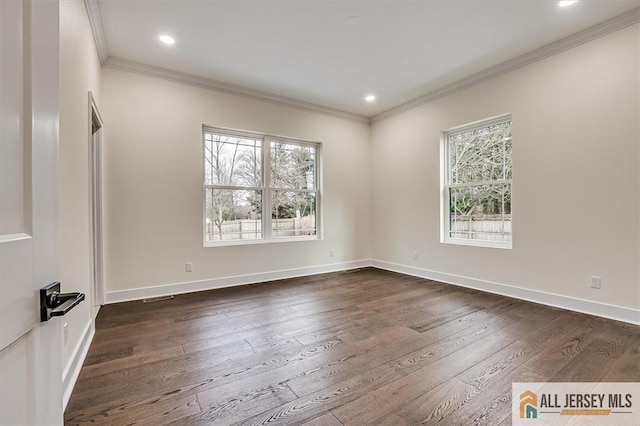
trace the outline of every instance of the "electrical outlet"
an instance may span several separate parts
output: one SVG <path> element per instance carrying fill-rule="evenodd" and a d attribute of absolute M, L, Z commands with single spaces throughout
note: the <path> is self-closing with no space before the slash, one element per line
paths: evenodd
<path fill-rule="evenodd" d="M 417 260 L 418 258 L 418 253 L 414 251 L 413 253 L 412 251 L 412 260 Z"/>
<path fill-rule="evenodd" d="M 601 287 L 601 277 L 596 276 L 592 276 L 591 279 L 591 288 L 596 289 L 600 289 Z"/>
<path fill-rule="evenodd" d="M 190 262 L 185 264 L 185 271 L 188 272 L 192 272 L 192 262 L 191 264 Z"/>
<path fill-rule="evenodd" d="M 334 249 L 330 249 L 329 252 L 329 257 L 334 257 Z"/>
<path fill-rule="evenodd" d="M 68 342 L 68 323 L 64 323 L 63 328 L 63 332 L 64 344 L 66 345 Z"/>

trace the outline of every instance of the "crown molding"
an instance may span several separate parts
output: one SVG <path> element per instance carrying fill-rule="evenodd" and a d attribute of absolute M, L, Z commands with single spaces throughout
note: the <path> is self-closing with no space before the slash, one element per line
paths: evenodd
<path fill-rule="evenodd" d="M 210 79 L 170 70 L 110 56 L 103 64 L 104 67 L 129 72 L 180 83 L 215 91 L 243 97 L 270 103 L 324 114 L 361 123 L 369 123 L 368 117 L 347 112 L 327 107 L 265 92 L 251 89 Z"/>
<path fill-rule="evenodd" d="M 101 63 L 105 67 L 139 74 L 212 90 L 270 103 L 324 114 L 361 123 L 372 123 L 383 120 L 452 94 L 491 79 L 534 63 L 583 44 L 636 23 L 640 22 L 640 7 L 527 53 L 430 92 L 373 116 L 369 117 L 269 93 L 205 78 L 110 56 L 104 33 L 98 0 L 84 0 L 88 14 L 96 46 Z"/>
<path fill-rule="evenodd" d="M 371 123 L 383 120 L 446 96 L 507 73 L 547 58 L 626 27 L 640 22 L 640 6 L 630 11 L 579 32 L 497 65 L 458 81 L 428 93 L 371 117 Z"/>
<path fill-rule="evenodd" d="M 101 64 L 105 63 L 109 56 L 109 53 L 103 26 L 100 9 L 98 4 L 98 0 L 84 0 L 84 2 L 87 12 L 97 51 Z"/>

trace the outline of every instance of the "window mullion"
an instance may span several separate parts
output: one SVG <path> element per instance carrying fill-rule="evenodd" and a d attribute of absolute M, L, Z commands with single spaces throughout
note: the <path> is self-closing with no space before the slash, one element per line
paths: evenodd
<path fill-rule="evenodd" d="M 444 231 L 442 238 L 447 239 L 451 238 L 452 234 L 451 233 L 451 192 L 450 188 L 451 178 L 451 171 L 452 167 L 451 160 L 449 135 L 446 135 L 443 139 L 443 144 L 444 156 L 441 161 L 444 163 L 440 166 L 445 168 L 444 177 L 444 185 L 443 192 L 441 196 L 444 197 L 443 203 L 444 207 L 443 211 L 441 212 Z"/>
<path fill-rule="evenodd" d="M 263 173 L 262 210 L 262 235 L 263 239 L 271 239 L 272 235 L 272 217 L 271 213 L 272 209 L 272 198 L 270 182 L 271 184 L 271 145 L 272 141 L 264 137 L 263 142 L 263 147 L 262 151 L 263 157 L 262 161 L 263 165 Z"/>
<path fill-rule="evenodd" d="M 270 189 L 273 191 L 291 192 L 306 193 L 317 193 L 318 191 L 317 189 L 313 189 L 295 188 L 276 188 L 274 187 Z"/>
<path fill-rule="evenodd" d="M 249 190 L 258 191 L 262 191 L 263 187 L 238 186 L 228 185 L 227 185 L 205 185 L 204 187 L 207 189 L 214 189 L 235 190 L 244 190 L 251 191 Z"/>
<path fill-rule="evenodd" d="M 505 230 L 505 191 L 506 185 L 503 189 L 501 200 L 501 232 L 504 240 Z"/>
<path fill-rule="evenodd" d="M 457 184 L 450 184 L 446 186 L 449 188 L 457 188 L 477 186 L 483 186 L 502 185 L 511 184 L 512 180 L 510 179 L 500 179 L 502 180 L 482 181 L 476 181 Z"/>

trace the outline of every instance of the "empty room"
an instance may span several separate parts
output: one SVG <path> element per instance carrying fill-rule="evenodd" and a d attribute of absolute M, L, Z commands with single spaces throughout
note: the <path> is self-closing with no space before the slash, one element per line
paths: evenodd
<path fill-rule="evenodd" d="M 0 261 L 0 425 L 210 425 L 640 425 L 640 0 L 514 1 L 126 0 L 8 0 L 0 2 L 2 103 Z"/>

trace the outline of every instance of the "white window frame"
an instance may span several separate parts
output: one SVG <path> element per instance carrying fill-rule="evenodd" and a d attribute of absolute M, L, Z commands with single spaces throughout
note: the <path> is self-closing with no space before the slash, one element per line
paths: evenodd
<path fill-rule="evenodd" d="M 441 219 L 441 243 L 470 246 L 507 249 L 511 249 L 513 244 L 513 202 L 511 206 L 511 226 L 512 231 L 510 241 L 496 241 L 477 239 L 468 239 L 451 237 L 450 220 L 450 189 L 465 186 L 510 184 L 513 196 L 513 179 L 505 179 L 489 181 L 479 181 L 471 183 L 461 184 L 450 184 L 451 172 L 449 157 L 449 135 L 468 131 L 472 131 L 494 125 L 512 121 L 512 114 L 503 114 L 501 115 L 485 119 L 448 129 L 442 132 L 441 136 L 440 151 L 440 163 L 441 211 L 440 215 Z"/>
<path fill-rule="evenodd" d="M 249 131 L 203 125 L 201 137 L 202 145 L 203 209 L 203 222 L 202 235 L 204 247 L 214 247 L 240 245 L 247 245 L 286 242 L 314 241 L 323 239 L 322 228 L 322 143 Z M 254 187 L 215 185 L 207 185 L 206 180 L 205 155 L 206 151 L 205 133 L 221 134 L 262 140 L 262 187 Z M 206 211 L 206 191 L 211 188 L 241 190 L 254 190 L 262 192 L 261 239 L 206 241 L 207 218 Z M 272 192 L 279 190 L 289 192 L 315 192 L 316 196 L 315 219 L 316 235 L 288 237 L 272 237 Z M 315 190 L 284 188 L 274 188 L 270 186 L 271 180 L 271 145 L 275 142 L 282 142 L 293 145 L 313 147 L 315 151 L 315 165 L 314 169 Z"/>

